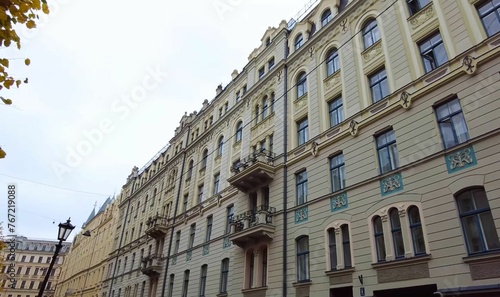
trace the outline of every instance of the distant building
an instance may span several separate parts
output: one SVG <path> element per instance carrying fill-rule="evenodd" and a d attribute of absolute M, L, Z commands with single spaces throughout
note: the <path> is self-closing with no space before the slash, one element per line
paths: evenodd
<path fill-rule="evenodd" d="M 116 204 L 113 199 L 108 198 L 103 204 L 97 212 L 94 208 L 87 220 L 83 225 L 82 229 L 74 238 L 70 251 L 62 268 L 60 280 L 57 287 L 55 296 L 79 296 L 87 297 L 102 296 L 102 281 L 107 270 L 107 260 L 109 255 L 112 250 L 116 220 L 117 209 Z"/>
<path fill-rule="evenodd" d="M 0 297 L 33 297 L 37 296 L 55 251 L 55 247 L 58 243 L 58 241 L 31 239 L 21 236 L 16 236 L 16 247 L 15 278 L 17 282 L 15 289 L 10 289 L 10 281 L 2 280 L 2 288 L 0 291 Z M 70 243 L 63 242 L 63 246 L 51 272 L 45 291 L 44 297 L 53 297 L 57 282 L 60 276 L 61 269 L 64 259 L 70 248 Z M 7 273 L 7 265 L 2 268 L 3 273 Z M 7 239 L 13 238 L 8 235 Z"/>

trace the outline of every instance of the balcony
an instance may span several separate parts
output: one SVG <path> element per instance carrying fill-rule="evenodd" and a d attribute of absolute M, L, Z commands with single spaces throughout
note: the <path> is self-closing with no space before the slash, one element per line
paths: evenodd
<path fill-rule="evenodd" d="M 272 152 L 262 149 L 261 150 L 253 153 L 238 163 L 234 164 L 231 168 L 233 176 L 228 179 L 228 182 L 239 190 L 246 193 L 256 188 L 269 184 L 274 177 L 275 170 L 274 163 L 275 156 Z"/>
<path fill-rule="evenodd" d="M 150 277 L 158 277 L 161 272 L 162 267 L 164 258 L 161 256 L 148 256 L 143 258 L 142 259 L 142 263 L 141 272 L 146 275 Z"/>
<path fill-rule="evenodd" d="M 167 218 L 163 217 L 156 215 L 158 216 L 151 217 L 147 220 L 145 233 L 151 237 L 155 239 L 159 239 L 165 237 L 167 232 L 168 226 L 168 222 Z"/>
<path fill-rule="evenodd" d="M 276 209 L 274 207 L 260 206 L 257 209 L 248 211 L 244 213 L 234 216 L 231 223 L 231 233 L 229 238 L 233 243 L 242 248 L 249 244 L 260 242 L 269 242 L 274 238 L 275 226 L 272 221 Z"/>

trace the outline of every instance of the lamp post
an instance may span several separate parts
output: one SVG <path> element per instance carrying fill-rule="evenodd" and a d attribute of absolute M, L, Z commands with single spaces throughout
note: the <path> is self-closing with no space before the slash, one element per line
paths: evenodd
<path fill-rule="evenodd" d="M 96 244 L 93 244 L 93 246 L 89 263 L 86 275 L 84 281 L 83 287 L 81 291 L 81 297 L 83 297 L 84 292 L 88 276 L 90 272 L 90 269 L 93 257 Z M 91 232 L 87 230 L 82 235 L 87 237 L 91 237 Z M 98 232 L 96 235 L 96 241 L 99 234 Z"/>
<path fill-rule="evenodd" d="M 54 265 L 58 255 L 62 247 L 62 242 L 67 240 L 71 232 L 75 227 L 76 226 L 71 225 L 70 217 L 66 223 L 61 223 L 58 225 L 59 229 L 58 236 L 59 243 L 56 246 L 55 252 L 42 284 L 41 285 L 40 290 L 38 294 L 39 297 L 43 297 L 43 294 L 49 278 L 50 276 L 51 271 Z"/>

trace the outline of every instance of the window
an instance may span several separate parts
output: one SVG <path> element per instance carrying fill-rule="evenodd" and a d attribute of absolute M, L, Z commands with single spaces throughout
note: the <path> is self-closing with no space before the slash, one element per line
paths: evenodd
<path fill-rule="evenodd" d="M 255 117 L 254 115 L 255 121 L 255 125 L 257 125 L 259 121 L 260 108 L 259 105 L 256 105 L 255 108 Z"/>
<path fill-rule="evenodd" d="M 223 109 L 221 106 L 219 109 L 219 119 L 222 117 L 223 113 Z"/>
<path fill-rule="evenodd" d="M 370 19 L 365 25 L 362 30 L 364 46 L 365 50 L 371 46 L 379 40 L 380 40 L 380 34 L 378 28 L 377 23 L 375 19 Z"/>
<path fill-rule="evenodd" d="M 333 48 L 328 52 L 326 62 L 326 70 L 327 76 L 329 76 L 340 70 L 340 65 L 337 48 Z"/>
<path fill-rule="evenodd" d="M 219 138 L 217 152 L 217 156 L 221 157 L 223 153 L 224 137 L 222 136 Z"/>
<path fill-rule="evenodd" d="M 213 216 L 211 215 L 207 217 L 207 222 L 206 233 L 205 242 L 206 242 L 210 241 L 211 237 L 213 222 Z"/>
<path fill-rule="evenodd" d="M 262 79 L 263 75 L 264 77 L 265 71 L 264 66 L 262 66 L 258 71 L 259 79 Z"/>
<path fill-rule="evenodd" d="M 322 27 L 326 26 L 332 19 L 333 17 L 330 9 L 328 9 L 322 14 L 321 21 Z"/>
<path fill-rule="evenodd" d="M 376 216 L 373 220 L 374 232 L 375 242 L 377 257 L 377 261 L 382 262 L 380 261 L 385 261 L 386 257 L 385 243 L 384 238 L 382 220 L 380 216 Z"/>
<path fill-rule="evenodd" d="M 235 141 L 236 142 L 240 142 L 242 139 L 242 133 L 243 125 L 241 121 L 240 120 L 237 124 L 236 128 Z"/>
<path fill-rule="evenodd" d="M 168 297 L 173 297 L 173 293 L 174 279 L 175 276 L 176 275 L 172 274 L 170 276 L 169 282 Z M 143 296 L 142 294 L 141 297 Z"/>
<path fill-rule="evenodd" d="M 228 110 L 228 102 L 225 102 L 224 107 L 224 112 L 226 113 Z M 198 128 L 197 130 L 197 136 L 198 134 Z"/>
<path fill-rule="evenodd" d="M 380 174 L 383 174 L 398 168 L 399 166 L 398 148 L 396 144 L 396 137 L 393 129 L 386 132 L 377 136 L 377 145 L 378 159 L 380 166 Z"/>
<path fill-rule="evenodd" d="M 195 235 L 196 229 L 196 225 L 195 223 L 190 226 L 190 236 L 188 245 L 188 249 L 191 249 L 194 245 Z"/>
<path fill-rule="evenodd" d="M 338 13 L 342 12 L 345 8 L 347 5 L 349 1 L 347 0 L 340 0 L 340 3 L 338 9 Z"/>
<path fill-rule="evenodd" d="M 458 98 L 456 98 L 448 102 L 444 103 L 437 107 L 435 109 L 441 137 L 443 141 L 444 148 L 447 149 L 467 141 L 469 138 L 467 126 L 464 118 Z"/>
<path fill-rule="evenodd" d="M 443 64 L 448 61 L 448 59 L 445 47 L 443 43 L 442 38 L 439 32 L 438 32 L 423 41 L 419 43 L 419 48 L 421 57 L 422 57 L 425 73 L 430 72 Z"/>
<path fill-rule="evenodd" d="M 425 244 L 421 221 L 418 208 L 412 205 L 408 210 L 409 223 L 414 250 L 415 255 L 425 254 L 426 252 Z"/>
<path fill-rule="evenodd" d="M 242 87 L 242 91 L 243 95 L 246 94 L 247 90 L 247 85 L 245 85 Z"/>
<path fill-rule="evenodd" d="M 197 200 L 198 204 L 199 204 L 203 202 L 203 191 L 204 185 L 202 184 L 198 186 L 198 202 Z"/>
<path fill-rule="evenodd" d="M 207 276 L 207 266 L 206 264 L 201 266 L 200 279 L 199 297 L 205 297 L 206 284 Z"/>
<path fill-rule="evenodd" d="M 372 102 L 375 103 L 379 101 L 389 95 L 389 90 L 386 71 L 385 68 L 381 70 L 374 74 L 369 77 L 369 81 L 372 99 Z"/>
<path fill-rule="evenodd" d="M 480 253 L 500 249 L 500 243 L 487 197 L 483 188 L 474 188 L 460 193 L 456 198 L 458 206 L 460 218 L 467 248 L 469 254 Z"/>
<path fill-rule="evenodd" d="M 240 95 L 240 91 L 237 91 L 236 94 L 236 102 L 239 102 L 241 98 Z"/>
<path fill-rule="evenodd" d="M 249 279 L 248 288 L 253 288 L 254 286 L 254 280 L 255 258 L 255 254 L 253 250 L 249 252 L 249 275 L 248 273 Z"/>
<path fill-rule="evenodd" d="M 477 8 L 480 17 L 488 37 L 492 36 L 499 32 L 500 32 L 500 1 L 496 0 L 488 0 L 490 1 L 485 1 L 480 4 Z"/>
<path fill-rule="evenodd" d="M 24 289 L 26 284 L 26 281 L 22 281 L 20 287 L 22 289 Z"/>
<path fill-rule="evenodd" d="M 303 37 L 302 34 L 299 34 L 295 39 L 295 50 L 298 50 L 304 43 Z"/>
<path fill-rule="evenodd" d="M 177 231 L 176 234 L 176 239 L 174 251 L 174 254 L 177 254 L 179 250 L 180 243 L 181 231 Z"/>
<path fill-rule="evenodd" d="M 262 100 L 262 120 L 263 120 L 267 117 L 268 111 L 268 98 L 266 95 Z"/>
<path fill-rule="evenodd" d="M 308 141 L 308 122 L 307 118 L 297 123 L 298 142 L 299 147 L 301 145 L 302 145 Z"/>
<path fill-rule="evenodd" d="M 231 205 L 227 207 L 226 212 L 226 225 L 225 234 L 229 234 L 231 230 L 231 224 L 234 214 L 234 205 Z"/>
<path fill-rule="evenodd" d="M 22 256 L 21 262 L 25 262 L 26 258 L 26 256 Z"/>
<path fill-rule="evenodd" d="M 35 268 L 34 273 L 34 275 L 38 275 L 39 268 Z"/>
<path fill-rule="evenodd" d="M 337 268 L 338 261 L 337 260 L 337 250 L 336 237 L 335 230 L 336 229 L 332 228 L 328 230 L 329 246 L 330 269 L 331 270 L 336 270 Z"/>
<path fill-rule="evenodd" d="M 271 102 L 270 109 L 270 113 L 273 113 L 274 111 L 275 98 L 275 94 L 273 92 L 271 95 Z"/>
<path fill-rule="evenodd" d="M 345 183 L 346 179 L 345 172 L 345 166 L 343 154 L 342 153 L 335 156 L 331 157 L 329 161 L 330 163 L 330 172 L 332 191 L 333 192 L 339 191 L 345 188 Z"/>
<path fill-rule="evenodd" d="M 329 103 L 329 109 L 330 127 L 333 127 L 339 124 L 344 120 L 343 105 L 342 99 L 343 98 L 339 97 Z"/>
<path fill-rule="evenodd" d="M 300 205 L 306 202 L 307 202 L 307 186 L 308 184 L 307 171 L 303 171 L 297 174 L 296 175 L 296 194 L 297 196 L 296 201 L 296 205 Z"/>
<path fill-rule="evenodd" d="M 407 0 L 408 5 L 410 13 L 410 15 L 412 15 L 416 13 L 422 9 L 424 7 L 429 4 L 430 0 Z"/>
<path fill-rule="evenodd" d="M 389 212 L 389 213 L 391 228 L 392 238 L 394 246 L 395 257 L 398 258 L 404 258 L 405 254 L 405 250 L 404 245 L 400 219 L 398 210 L 394 208 Z"/>
<path fill-rule="evenodd" d="M 220 173 L 217 173 L 214 177 L 214 182 L 213 195 L 215 195 L 219 193 L 220 176 Z"/>
<path fill-rule="evenodd" d="M 274 67 L 275 63 L 275 61 L 274 57 L 272 58 L 268 61 L 268 70 L 270 70 Z"/>
<path fill-rule="evenodd" d="M 297 257 L 296 261 L 297 269 L 297 282 L 306 282 L 310 280 L 309 273 L 309 247 L 308 236 L 304 236 L 297 239 L 296 242 Z"/>
<path fill-rule="evenodd" d="M 182 290 L 182 297 L 187 297 L 188 295 L 189 277 L 190 271 L 188 270 L 187 269 L 184 273 L 184 278 Z"/>
<path fill-rule="evenodd" d="M 208 151 L 206 148 L 203 152 L 202 157 L 201 166 L 200 170 L 202 170 L 206 168 L 207 164 L 208 155 Z"/>
<path fill-rule="evenodd" d="M 297 98 L 299 98 L 306 94 L 307 92 L 307 77 L 305 72 L 301 72 L 298 77 L 297 82 L 296 91 L 297 89 Z"/>
<path fill-rule="evenodd" d="M 25 275 L 29 275 L 31 268 L 32 267 L 27 267 L 25 273 Z"/>
<path fill-rule="evenodd" d="M 266 40 L 266 44 L 265 42 L 266 46 L 266 47 L 270 45 L 271 41 L 271 40 L 269 36 Z"/>
<path fill-rule="evenodd" d="M 148 195 L 146 195 L 143 208 L 143 213 L 146 209 L 146 207 L 148 203 Z"/>
<path fill-rule="evenodd" d="M 344 267 L 347 268 L 353 267 L 352 266 L 350 243 L 349 226 L 345 224 L 341 226 L 342 240 L 343 249 L 344 255 Z"/>
<path fill-rule="evenodd" d="M 227 293 L 228 278 L 229 270 L 229 260 L 230 259 L 226 258 L 222 260 L 221 265 L 221 271 L 220 284 L 219 293 Z"/>
<path fill-rule="evenodd" d="M 43 258 L 41 255 L 38 259 L 38 263 L 42 263 L 43 259 Z"/>
<path fill-rule="evenodd" d="M 34 262 L 34 256 L 32 256 L 31 255 L 29 263 L 30 262 Z"/>

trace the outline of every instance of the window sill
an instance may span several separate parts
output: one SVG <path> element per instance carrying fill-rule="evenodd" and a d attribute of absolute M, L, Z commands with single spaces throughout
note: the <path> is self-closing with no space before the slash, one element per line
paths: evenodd
<path fill-rule="evenodd" d="M 227 297 L 228 295 L 228 293 L 226 292 L 224 293 L 220 293 L 215 296 L 219 297 Z"/>
<path fill-rule="evenodd" d="M 301 101 L 305 99 L 307 99 L 308 93 L 309 92 L 305 92 L 305 93 L 298 97 L 297 98 L 294 102 L 294 103 L 297 102 Z"/>
<path fill-rule="evenodd" d="M 346 268 L 338 270 L 325 271 L 325 274 L 330 277 L 334 276 L 338 276 L 342 275 L 351 274 L 355 271 L 355 268 L 353 267 L 349 267 L 351 268 Z"/>
<path fill-rule="evenodd" d="M 485 262 L 489 262 L 493 260 L 500 260 L 500 250 L 496 250 L 492 251 L 481 253 L 470 255 L 466 257 L 463 257 L 464 264 L 465 263 L 470 263 Z"/>
<path fill-rule="evenodd" d="M 432 257 L 431 257 L 430 253 L 425 255 L 420 256 L 416 256 L 409 258 L 397 259 L 392 261 L 386 262 L 372 263 L 373 270 L 374 269 L 383 269 L 397 267 L 403 267 L 414 264 L 419 263 L 430 261 Z"/>
<path fill-rule="evenodd" d="M 251 293 L 264 291 L 268 289 L 267 285 L 262 287 L 253 288 L 247 289 L 243 289 L 240 291 L 244 294 L 248 294 Z"/>
<path fill-rule="evenodd" d="M 382 41 L 381 37 L 380 39 L 375 42 L 371 45 L 363 50 L 361 53 L 362 56 L 366 53 L 370 51 L 372 49 L 379 45 Z"/>
<path fill-rule="evenodd" d="M 292 283 L 293 286 L 297 288 L 303 287 L 307 287 L 312 285 L 312 281 L 310 280 L 305 280 L 303 281 Z"/>

